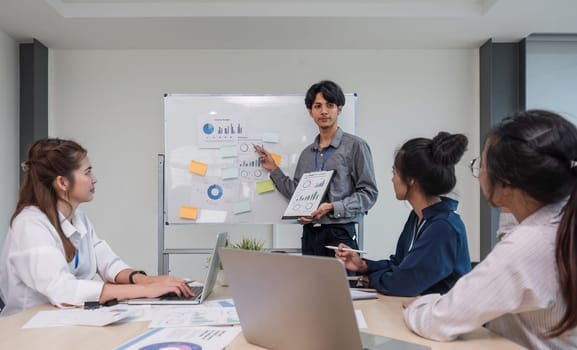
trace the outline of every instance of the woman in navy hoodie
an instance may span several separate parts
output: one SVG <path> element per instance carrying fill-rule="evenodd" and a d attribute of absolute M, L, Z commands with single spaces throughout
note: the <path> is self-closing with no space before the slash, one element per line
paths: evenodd
<path fill-rule="evenodd" d="M 361 258 L 357 253 L 341 249 L 349 247 L 341 243 L 335 255 L 342 260 L 348 270 L 355 271 L 359 275 L 366 275 L 370 286 L 387 295 L 402 296 L 414 296 L 432 293 L 447 293 L 459 278 L 471 270 L 465 226 L 459 215 L 455 213 L 458 201 L 442 196 L 452 191 L 456 184 L 455 165 L 461 158 L 466 149 L 468 141 L 464 135 L 441 132 L 432 139 L 417 138 L 407 141 L 397 152 L 394 160 L 392 181 L 397 200 L 407 200 L 412 208 L 397 244 L 396 253 L 385 260 L 374 261 Z"/>

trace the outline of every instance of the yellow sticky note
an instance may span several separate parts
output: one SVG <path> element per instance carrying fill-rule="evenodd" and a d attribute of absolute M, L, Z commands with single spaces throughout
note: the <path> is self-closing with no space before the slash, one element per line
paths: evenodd
<path fill-rule="evenodd" d="M 277 166 L 280 166 L 282 158 L 281 155 L 274 153 L 270 153 L 272 158 L 273 158 L 274 161 Z"/>
<path fill-rule="evenodd" d="M 201 176 L 205 176 L 208 166 L 207 164 L 193 160 L 189 165 L 189 171 L 193 173 L 197 174 Z"/>
<path fill-rule="evenodd" d="M 185 206 L 181 206 L 179 212 L 179 217 L 183 219 L 185 219 L 196 220 L 198 216 L 198 208 L 196 208 Z"/>
<path fill-rule="evenodd" d="M 275 187 L 273 181 L 269 179 L 265 180 L 259 181 L 256 182 L 256 189 L 259 194 L 267 192 L 274 191 Z"/>

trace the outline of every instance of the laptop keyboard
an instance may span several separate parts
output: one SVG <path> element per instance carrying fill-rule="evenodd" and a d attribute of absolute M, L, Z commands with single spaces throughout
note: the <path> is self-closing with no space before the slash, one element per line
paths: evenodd
<path fill-rule="evenodd" d="M 199 299 L 201 295 L 203 290 L 203 286 L 192 286 L 191 289 L 194 295 L 193 297 L 178 296 L 176 293 L 172 292 L 159 296 L 161 300 L 192 300 Z"/>

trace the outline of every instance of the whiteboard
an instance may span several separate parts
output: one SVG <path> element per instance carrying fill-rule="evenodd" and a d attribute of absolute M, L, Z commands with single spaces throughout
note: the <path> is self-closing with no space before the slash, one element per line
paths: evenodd
<path fill-rule="evenodd" d="M 165 135 L 165 170 L 164 203 L 167 224 L 217 223 L 288 223 L 281 219 L 289 200 L 277 191 L 260 192 L 270 179 L 268 172 L 260 167 L 258 157 L 251 145 L 259 144 L 269 151 L 280 156 L 280 167 L 284 173 L 292 177 L 301 151 L 312 142 L 318 133 L 318 128 L 310 116 L 304 104 L 304 95 L 244 95 L 166 94 L 164 99 Z M 338 120 L 339 126 L 346 132 L 354 134 L 356 130 L 356 116 L 357 94 L 345 94 L 346 102 Z M 181 218 L 181 208 L 196 210 L 194 218 Z"/>

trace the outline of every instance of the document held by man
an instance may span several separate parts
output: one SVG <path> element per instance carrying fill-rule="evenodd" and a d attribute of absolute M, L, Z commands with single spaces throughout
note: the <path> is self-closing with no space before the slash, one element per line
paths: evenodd
<path fill-rule="evenodd" d="M 303 174 L 283 215 L 282 219 L 297 219 L 300 217 L 310 217 L 312 212 L 316 210 L 324 197 L 334 171 L 330 170 L 331 171 L 320 171 L 307 173 Z"/>

